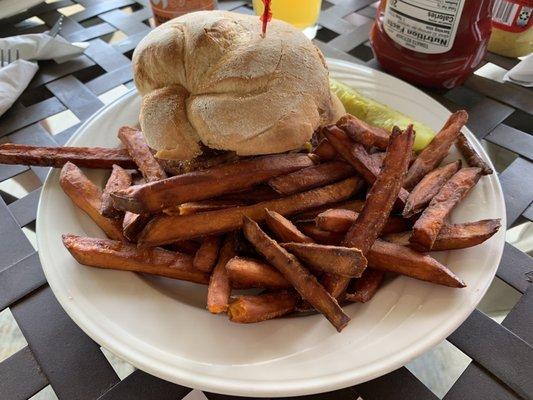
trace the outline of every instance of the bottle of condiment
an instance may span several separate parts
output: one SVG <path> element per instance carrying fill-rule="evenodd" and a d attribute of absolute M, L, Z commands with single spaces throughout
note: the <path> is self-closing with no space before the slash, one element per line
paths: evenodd
<path fill-rule="evenodd" d="M 214 10 L 217 6 L 217 0 L 150 0 L 156 26 L 157 26 L 169 20 L 190 12 L 205 10 Z"/>
<path fill-rule="evenodd" d="M 491 0 L 381 0 L 375 22 L 371 31 L 370 40 L 378 61 L 384 69 L 412 83 L 430 87 L 451 88 L 460 84 L 475 70 L 485 54 L 491 31 Z"/>
<path fill-rule="evenodd" d="M 533 52 L 533 0 L 496 0 L 493 7 L 492 28 L 492 33 L 488 47 L 489 51 L 508 57 L 519 57 L 527 55 Z"/>

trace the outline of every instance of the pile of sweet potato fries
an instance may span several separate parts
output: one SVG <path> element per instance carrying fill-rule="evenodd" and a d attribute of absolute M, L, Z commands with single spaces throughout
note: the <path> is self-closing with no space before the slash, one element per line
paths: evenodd
<path fill-rule="evenodd" d="M 211 313 L 226 313 L 231 321 L 243 323 L 258 322 L 295 312 L 315 310 L 321 312 L 340 332 L 350 320 L 340 306 L 347 302 L 365 302 L 371 299 L 382 284 L 386 275 L 401 275 L 455 288 L 465 287 L 463 280 L 425 252 L 460 249 L 477 245 L 491 237 L 500 227 L 499 219 L 456 224 L 447 221 L 450 213 L 484 175 L 493 173 L 460 132 L 467 120 L 467 112 L 460 111 L 453 114 L 426 149 L 417 155 L 411 150 L 415 133 L 410 125 L 405 131 L 395 128 L 390 133 L 347 115 L 336 124 L 324 127 L 317 135 L 320 141 L 311 152 L 290 153 L 237 159 L 229 154 L 206 155 L 186 165 L 157 160 L 137 129 L 123 126 L 117 134 L 124 148 L 116 149 L 70 147 L 49 148 L 12 144 L 0 144 L 0 163 L 61 167 L 60 184 L 67 196 L 104 231 L 108 239 L 82 237 L 70 234 L 63 235 L 63 244 L 79 263 L 89 266 L 151 274 L 208 285 L 207 308 Z M 86 177 L 80 168 L 111 169 L 105 188 L 98 187 Z M 444 165 L 440 165 L 454 143 L 466 159 L 467 167 L 460 160 Z M 258 288 L 257 294 L 237 294 L 234 290 Z"/>

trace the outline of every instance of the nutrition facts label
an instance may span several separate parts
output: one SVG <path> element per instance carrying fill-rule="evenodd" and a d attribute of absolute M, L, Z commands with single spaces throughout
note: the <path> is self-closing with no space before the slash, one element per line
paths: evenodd
<path fill-rule="evenodd" d="M 422 53 L 435 54 L 446 52 L 452 48 L 455 38 L 465 0 L 388 0 L 385 11 L 384 20 L 384 29 L 392 40 L 405 47 Z"/>

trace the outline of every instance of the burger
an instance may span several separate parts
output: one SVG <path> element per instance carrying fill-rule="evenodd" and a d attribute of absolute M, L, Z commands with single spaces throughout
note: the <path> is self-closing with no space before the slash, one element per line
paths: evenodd
<path fill-rule="evenodd" d="M 238 157 L 287 152 L 302 149 L 321 125 L 334 122 L 346 112 L 339 100 L 330 90 L 326 62 L 319 49 L 297 29 L 282 21 L 271 20 L 266 35 L 261 35 L 261 23 L 257 17 L 222 11 L 204 11 L 187 14 L 172 20 L 154 29 L 139 43 L 133 55 L 134 81 L 142 97 L 140 124 L 148 145 L 156 151 L 156 157 L 163 160 L 192 161 L 208 154 L 234 154 Z"/>

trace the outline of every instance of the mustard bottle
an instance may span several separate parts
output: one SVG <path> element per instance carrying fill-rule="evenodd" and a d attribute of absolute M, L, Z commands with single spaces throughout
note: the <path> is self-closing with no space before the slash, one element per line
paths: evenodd
<path fill-rule="evenodd" d="M 492 28 L 492 32 L 488 46 L 489 51 L 505 56 L 514 58 L 524 56 L 533 52 L 533 0 L 496 0 L 493 5 Z"/>

